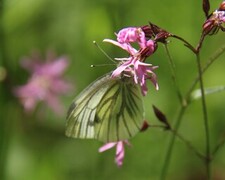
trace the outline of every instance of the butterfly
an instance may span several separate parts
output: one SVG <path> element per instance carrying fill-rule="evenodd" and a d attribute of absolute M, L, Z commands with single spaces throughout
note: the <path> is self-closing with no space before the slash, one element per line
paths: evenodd
<path fill-rule="evenodd" d="M 144 120 L 144 113 L 145 115 L 143 104 L 142 97 L 139 86 L 133 82 L 132 78 L 121 75 L 121 77 L 115 78 L 111 78 L 110 72 L 98 79 L 92 83 L 81 92 L 75 99 L 72 103 L 69 109 L 67 114 L 66 131 L 66 136 L 75 138 L 79 138 L 96 139 L 105 142 L 114 142 L 128 139 L 132 137 L 139 132 L 142 127 Z"/>

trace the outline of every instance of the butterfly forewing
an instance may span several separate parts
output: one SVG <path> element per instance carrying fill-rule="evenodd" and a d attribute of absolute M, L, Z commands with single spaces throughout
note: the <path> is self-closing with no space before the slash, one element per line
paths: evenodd
<path fill-rule="evenodd" d="M 140 131 L 144 118 L 144 112 L 142 98 L 138 86 L 133 83 L 130 78 L 126 77 L 115 79 L 111 79 L 109 74 L 97 80 L 86 88 L 74 101 L 70 108 L 68 114 L 66 131 L 66 135 L 71 137 L 80 138 L 94 138 L 104 142 L 110 142 L 128 139 L 133 136 Z"/>
<path fill-rule="evenodd" d="M 110 85 L 109 80 L 109 75 L 107 75 L 92 83 L 77 96 L 71 105 L 69 109 L 67 114 L 66 133 L 67 136 L 77 138 L 94 138 L 94 125 L 96 110 L 97 106 L 101 100 L 107 90 L 109 85 Z"/>

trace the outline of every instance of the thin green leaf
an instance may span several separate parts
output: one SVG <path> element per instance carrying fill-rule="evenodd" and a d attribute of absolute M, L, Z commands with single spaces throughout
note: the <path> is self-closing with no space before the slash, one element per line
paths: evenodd
<path fill-rule="evenodd" d="M 205 95 L 213 94 L 223 91 L 225 91 L 225 86 L 216 86 L 218 87 L 214 87 L 206 88 L 204 89 Z M 201 97 L 201 91 L 202 90 L 198 89 L 194 91 L 193 91 L 191 95 L 191 99 L 194 100 L 200 99 Z"/>

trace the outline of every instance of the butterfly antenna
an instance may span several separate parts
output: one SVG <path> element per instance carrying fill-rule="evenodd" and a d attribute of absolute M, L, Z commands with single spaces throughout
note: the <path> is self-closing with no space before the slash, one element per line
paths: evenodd
<path fill-rule="evenodd" d="M 92 67 L 90 68 L 97 67 L 106 66 L 111 65 L 115 66 L 115 64 L 106 64 L 94 65 L 93 64 L 89 66 Z"/>
<path fill-rule="evenodd" d="M 105 56 L 111 61 L 115 64 L 115 60 L 114 60 L 101 48 L 96 41 L 93 41 L 93 43 Z"/>

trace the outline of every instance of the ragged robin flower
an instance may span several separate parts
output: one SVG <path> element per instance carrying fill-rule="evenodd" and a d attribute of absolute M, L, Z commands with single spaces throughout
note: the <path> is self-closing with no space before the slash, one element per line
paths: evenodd
<path fill-rule="evenodd" d="M 59 96 L 67 93 L 72 90 L 72 85 L 66 81 L 62 77 L 64 72 L 68 66 L 68 61 L 66 57 L 62 57 L 56 58 L 49 54 L 49 55 L 46 61 L 41 61 L 39 56 L 34 55 L 30 58 L 23 59 L 21 62 L 23 67 L 31 73 L 31 75 L 26 84 L 19 86 L 14 89 L 14 94 L 18 97 L 24 108 L 26 112 L 32 112 L 35 108 L 38 102 L 43 102 L 49 106 L 54 112 L 58 114 L 62 114 L 63 110 L 64 109 L 59 100 Z"/>
<path fill-rule="evenodd" d="M 121 58 L 115 58 L 115 60 L 117 60 L 121 62 L 119 66 L 114 70 L 112 74 L 112 79 L 121 75 L 121 73 L 124 73 L 129 76 L 131 75 L 133 78 L 135 83 L 140 85 L 142 92 L 144 96 L 147 94 L 148 89 L 146 84 L 146 80 L 149 79 L 154 85 L 157 90 L 158 90 L 158 86 L 156 74 L 155 75 L 154 70 L 158 67 L 151 64 L 145 63 L 145 59 L 154 53 L 157 47 L 156 42 L 148 38 L 146 38 L 145 34 L 140 27 L 128 27 L 130 28 L 125 28 L 119 31 L 117 35 L 117 41 L 109 39 L 105 39 L 102 41 L 107 42 L 108 42 L 121 48 L 129 53 L 129 57 Z M 133 47 L 131 43 L 136 43 L 140 46 L 138 50 Z"/>

